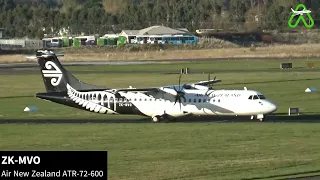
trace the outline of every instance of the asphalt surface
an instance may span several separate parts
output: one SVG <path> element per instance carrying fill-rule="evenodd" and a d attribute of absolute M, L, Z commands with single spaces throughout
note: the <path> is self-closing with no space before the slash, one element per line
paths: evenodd
<path fill-rule="evenodd" d="M 275 60 L 285 60 L 306 59 L 316 59 L 320 58 L 320 57 L 316 56 L 313 56 L 309 57 L 289 57 L 285 58 L 279 57 L 252 57 L 224 58 L 203 58 L 195 59 L 197 58 L 191 59 L 178 59 L 156 60 L 120 60 L 98 61 L 94 61 L 96 60 L 88 61 L 81 61 L 65 62 L 61 61 L 62 66 L 76 66 L 97 65 L 113 65 L 134 64 L 149 64 L 156 63 L 177 62 L 200 62 L 207 61 L 205 62 L 232 60 L 266 60 L 270 59 Z M 16 63 L 0 63 L 0 68 L 18 68 L 35 67 L 39 67 L 35 59 L 34 62 Z"/>
<path fill-rule="evenodd" d="M 288 178 L 286 179 L 295 180 L 320 180 L 320 175 L 316 176 L 311 176 L 307 177 L 295 178 Z"/>
<path fill-rule="evenodd" d="M 177 70 L 175 71 L 171 70 L 171 71 L 158 70 L 142 71 L 144 72 L 138 71 L 130 71 L 132 72 L 126 71 L 115 71 L 117 72 L 109 71 L 100 71 L 102 70 L 97 71 L 91 70 L 93 71 L 83 70 L 72 70 L 71 73 L 76 74 L 103 74 L 122 73 L 124 74 L 128 73 L 133 74 L 138 73 L 138 74 L 142 73 L 155 74 L 177 74 L 181 73 Z M 220 70 L 216 70 L 216 69 L 209 72 L 208 70 L 202 70 L 200 69 L 194 70 L 193 69 L 191 73 L 188 74 L 197 74 L 218 73 L 231 73 L 252 72 L 277 72 L 284 71 L 284 70 L 277 68 L 268 68 L 270 69 L 265 69 L 261 70 L 255 69 L 249 70 L 235 69 L 225 70 L 227 69 Z M 17 75 L 26 74 L 30 75 L 33 74 L 40 74 L 40 69 L 32 69 L 20 68 L 22 69 L 14 68 L 5 68 L 1 69 L 0 67 L 0 75 L 12 75 L 19 74 Z M 294 70 L 294 72 L 310 72 L 310 69 L 302 68 L 294 68 L 292 69 L 287 71 L 291 71 Z M 316 71 L 318 70 L 313 70 Z"/>
<path fill-rule="evenodd" d="M 169 123 L 241 123 L 245 122 L 262 123 L 320 123 L 320 115 L 314 114 L 316 115 L 309 115 L 311 114 L 305 115 L 303 114 L 290 116 L 286 116 L 281 113 L 276 113 L 266 117 L 265 121 L 261 122 L 257 120 L 250 120 L 250 118 L 245 116 L 238 117 L 230 116 L 195 116 L 185 117 Z M 121 123 L 153 123 L 149 117 L 139 117 L 132 119 L 121 119 L 115 116 L 108 116 L 107 119 L 0 119 L 0 124 L 13 123 L 36 123 L 43 124 L 50 123 L 54 124 L 59 123 L 57 124 L 63 123 L 72 124 L 95 123 L 99 123 L 103 124 L 116 123 L 114 124 Z"/>
<path fill-rule="evenodd" d="M 233 58 L 229 59 L 215 58 L 208 59 L 186 59 L 164 60 L 147 60 L 125 61 L 98 61 L 76 62 L 60 62 L 64 66 L 84 66 L 114 65 L 142 64 L 148 64 L 170 62 L 176 63 L 181 62 L 213 62 L 231 60 L 237 60 L 241 59 L 245 60 L 247 59 L 262 60 L 271 59 L 269 58 Z M 39 67 L 37 62 L 29 62 L 25 63 L 0 63 L 0 75 L 31 74 L 39 74 L 41 70 L 37 69 L 26 69 L 29 68 L 37 68 Z M 266 69 L 261 69 L 263 70 L 255 69 L 250 70 L 236 69 L 227 69 L 229 70 L 224 69 L 220 70 L 218 69 L 212 70 L 215 72 L 208 72 L 208 70 L 203 70 L 199 69 L 195 70 L 192 70 L 192 74 L 215 73 L 219 73 L 242 72 L 278 72 L 283 70 L 279 68 L 270 68 Z M 87 73 L 96 74 L 121 73 L 128 73 L 128 71 L 119 71 L 115 72 L 105 71 L 93 71 L 73 70 L 72 73 L 81 74 L 89 74 Z M 146 70 L 147 73 L 168 74 L 179 74 L 178 71 Z M 298 67 L 294 67 L 294 72 L 305 72 L 310 71 L 310 69 Z M 274 59 L 281 59 L 286 60 L 291 59 L 289 58 L 271 58 Z M 141 71 L 133 71 L 129 73 L 141 73 Z M 300 58 L 291 58 L 292 59 L 302 59 Z M 293 70 L 289 69 L 288 71 Z"/>

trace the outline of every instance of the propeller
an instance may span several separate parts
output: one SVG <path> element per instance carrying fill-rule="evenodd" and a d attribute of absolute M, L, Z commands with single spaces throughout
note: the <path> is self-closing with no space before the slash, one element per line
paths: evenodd
<path fill-rule="evenodd" d="M 180 74 L 179 79 L 179 90 L 176 89 L 174 85 L 174 89 L 176 93 L 175 97 L 175 101 L 174 106 L 179 100 L 180 109 L 181 111 L 181 105 L 182 101 L 181 103 L 181 98 L 185 99 L 183 100 L 186 101 L 185 94 L 186 93 L 182 92 L 181 85 L 181 75 L 183 74 Z"/>
<path fill-rule="evenodd" d="M 208 89 L 206 93 L 204 94 L 207 96 L 208 96 L 214 91 L 211 91 L 208 95 L 208 91 L 209 92 L 211 87 L 212 87 L 209 83 L 208 85 Z M 210 76 L 211 74 L 209 72 L 208 77 L 208 81 L 212 80 L 210 78 Z M 216 76 L 215 76 L 213 80 L 216 80 Z"/>

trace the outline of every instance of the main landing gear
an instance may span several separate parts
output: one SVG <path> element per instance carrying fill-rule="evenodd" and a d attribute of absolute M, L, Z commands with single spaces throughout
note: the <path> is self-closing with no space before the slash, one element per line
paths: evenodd
<path fill-rule="evenodd" d="M 259 114 L 257 115 L 251 116 L 251 120 L 256 119 L 262 122 L 266 119 L 265 118 L 263 114 Z"/>
<path fill-rule="evenodd" d="M 160 122 L 160 116 L 154 116 L 153 118 L 152 116 L 152 121 L 155 123 Z"/>
<path fill-rule="evenodd" d="M 170 122 L 170 118 L 166 115 L 161 115 L 163 116 L 157 115 L 152 117 L 152 121 L 155 123 L 162 122 Z"/>

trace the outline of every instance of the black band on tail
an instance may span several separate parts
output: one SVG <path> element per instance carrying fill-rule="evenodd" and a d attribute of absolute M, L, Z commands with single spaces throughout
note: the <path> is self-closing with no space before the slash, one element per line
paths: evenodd
<path fill-rule="evenodd" d="M 56 92 L 67 91 L 67 84 L 68 84 L 77 90 L 87 90 L 104 89 L 108 89 L 106 88 L 93 85 L 82 82 L 79 80 L 65 69 L 63 67 L 55 54 L 41 54 L 37 51 L 37 57 L 43 79 L 46 89 L 47 92 Z"/>

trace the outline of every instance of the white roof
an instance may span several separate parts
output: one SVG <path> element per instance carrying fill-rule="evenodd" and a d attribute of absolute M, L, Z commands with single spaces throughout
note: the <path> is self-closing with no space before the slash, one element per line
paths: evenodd
<path fill-rule="evenodd" d="M 132 35 L 137 35 L 139 32 L 139 30 L 122 30 L 121 34 Z"/>
<path fill-rule="evenodd" d="M 122 30 L 121 34 L 141 36 L 142 35 L 166 35 L 171 34 L 169 35 L 178 34 L 190 34 L 190 32 L 185 28 L 178 28 L 176 29 L 163 26 L 152 26 L 147 28 L 139 30 Z"/>
<path fill-rule="evenodd" d="M 138 35 L 155 35 L 172 34 L 190 34 L 190 32 L 188 31 L 184 31 L 187 29 L 183 30 L 175 29 L 163 26 L 153 26 L 146 28 L 139 31 Z"/>

